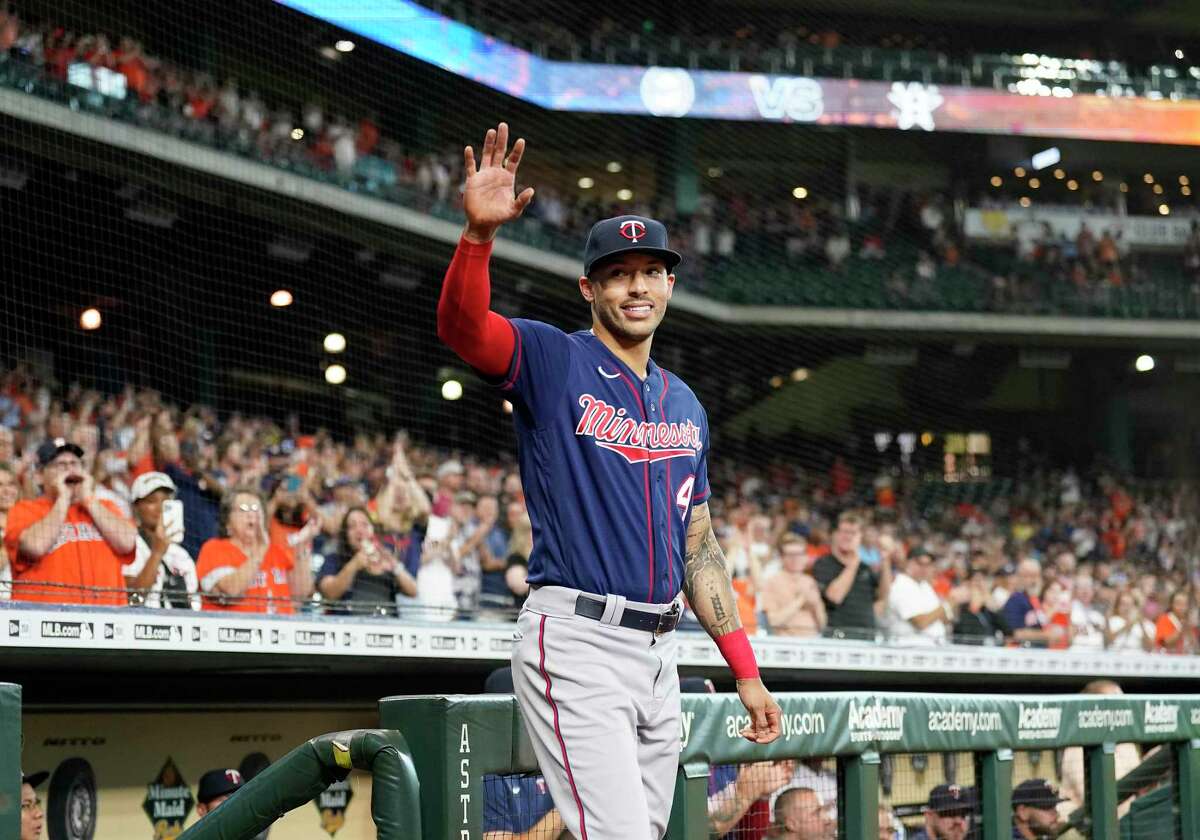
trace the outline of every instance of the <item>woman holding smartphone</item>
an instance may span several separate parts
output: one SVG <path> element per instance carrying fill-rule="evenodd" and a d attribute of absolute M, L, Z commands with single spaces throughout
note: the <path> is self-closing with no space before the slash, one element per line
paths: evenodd
<path fill-rule="evenodd" d="M 338 541 L 338 553 L 327 558 L 318 575 L 317 587 L 323 598 L 336 603 L 326 610 L 330 613 L 343 614 L 347 613 L 397 615 L 396 596 L 402 594 L 411 597 L 417 594 L 417 581 L 379 541 L 374 524 L 366 508 L 358 506 L 349 509 L 343 519 Z"/>
<path fill-rule="evenodd" d="M 147 472 L 135 479 L 130 492 L 133 510 L 138 527 L 135 556 L 133 562 L 121 568 L 132 604 L 154 608 L 201 609 L 195 561 L 180 544 L 184 533 L 182 503 L 175 499 L 176 487 L 171 478 L 162 472 Z"/>

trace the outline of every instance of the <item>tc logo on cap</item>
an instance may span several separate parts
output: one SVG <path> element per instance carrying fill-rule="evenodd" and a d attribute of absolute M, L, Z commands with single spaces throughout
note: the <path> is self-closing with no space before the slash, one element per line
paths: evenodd
<path fill-rule="evenodd" d="M 646 227 L 643 222 L 636 220 L 628 220 L 621 223 L 619 227 L 619 232 L 621 236 L 636 244 L 640 238 L 645 236 L 646 231 Z"/>
<path fill-rule="evenodd" d="M 225 777 L 230 784 L 238 785 L 242 785 L 242 777 L 239 771 L 232 769 L 226 769 L 224 772 Z"/>

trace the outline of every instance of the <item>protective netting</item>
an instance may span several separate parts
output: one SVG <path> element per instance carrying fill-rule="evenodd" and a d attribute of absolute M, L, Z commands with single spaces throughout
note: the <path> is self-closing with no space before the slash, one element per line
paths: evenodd
<path fill-rule="evenodd" d="M 894 838 L 914 837 L 924 830 L 926 837 L 957 840 L 978 835 L 981 806 L 975 774 L 974 754 L 969 753 L 909 753 L 883 755 L 880 767 L 880 793 L 879 836 Z"/>
<path fill-rule="evenodd" d="M 566 835 L 563 823 L 550 797 L 544 778 L 537 773 L 527 774 L 493 775 L 484 778 L 485 801 L 482 833 L 488 840 L 511 840 L 514 836 L 532 840 L 557 840 Z"/>
<path fill-rule="evenodd" d="M 409 39 L 390 39 L 400 0 L 364 0 L 348 28 L 322 20 L 347 4 L 244 2 L 234 8 L 136 8 L 116 1 L 32 0 L 5 9 L 0 22 L 0 363 L 4 365 L 3 459 L 29 498 L 40 480 L 36 449 L 45 440 L 74 439 L 101 493 L 129 515 L 133 478 L 152 467 L 167 471 L 184 503 L 183 549 L 197 561 L 202 546 L 220 532 L 219 496 L 248 483 L 288 555 L 246 607 L 453 616 L 493 609 L 497 616 L 519 604 L 528 528 L 514 474 L 507 406 L 436 338 L 433 311 L 461 219 L 462 144 L 479 144 L 486 128 L 505 118 L 530 144 L 519 175 L 538 195 L 523 219 L 502 232 L 512 247 L 493 266 L 493 308 L 574 330 L 590 315 L 576 295 L 582 239 L 593 220 L 638 211 L 665 220 L 683 256 L 676 297 L 653 352 L 705 405 L 713 431 L 711 464 L 717 530 L 730 558 L 743 620 L 755 632 L 1190 651 L 1195 630 L 1172 629 L 1172 593 L 1185 592 L 1179 627 L 1195 609 L 1187 573 L 1193 562 L 1196 368 L 1182 334 L 1157 327 L 1196 315 L 1199 250 L 1185 217 L 1193 206 L 1185 146 L 1062 143 L 1061 160 L 1036 169 L 1037 137 L 973 133 L 934 103 L 959 91 L 1010 95 L 1018 109 L 1103 91 L 1114 103 L 1160 97 L 1183 108 L 1198 74 L 1116 29 L 1103 45 L 1081 44 L 1068 23 L 1034 28 L 911 18 L 861 17 L 831 5 L 803 13 L 698 6 L 676 16 L 615 5 L 606 19 L 555 8 L 439 5 L 421 14 L 446 14 Z M 757 110 L 736 119 L 674 118 L 670 83 L 633 93 L 626 64 L 768 74 L 742 97 Z M 847 543 L 879 577 L 884 566 L 906 574 L 901 595 L 840 612 L 821 598 L 840 513 L 852 507 L 863 514 Z M 181 596 L 151 605 L 191 604 L 186 574 L 154 580 L 152 564 L 104 582 L 69 576 L 33 583 L 36 597 L 119 604 L 135 582 L 139 590 L 183 579 Z M 1042 578 L 1021 584 L 1044 605 L 1014 601 L 1019 557 L 1043 558 Z M 881 111 L 833 95 L 852 82 L 883 87 Z M 999 315 L 1096 316 L 1090 323 L 972 320 Z M 365 507 L 369 525 L 342 532 L 348 510 Z M 579 72 L 542 100 L 541 82 Z M 527 52 L 515 57 L 478 33 L 488 33 Z M 903 559 L 922 546 L 930 568 Z"/>
<path fill-rule="evenodd" d="M 728 840 L 755 840 L 780 832 L 787 832 L 791 835 L 832 840 L 837 836 L 838 828 L 836 760 L 830 758 L 812 758 L 800 760 L 767 761 L 736 765 L 721 765 L 712 767 L 709 783 L 708 812 L 710 837 Z"/>

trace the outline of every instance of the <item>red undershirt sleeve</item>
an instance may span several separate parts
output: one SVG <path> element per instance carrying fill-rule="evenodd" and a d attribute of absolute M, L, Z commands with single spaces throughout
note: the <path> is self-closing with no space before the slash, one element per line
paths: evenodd
<path fill-rule="evenodd" d="M 493 243 L 479 244 L 461 238 L 444 279 L 437 313 L 438 337 L 468 364 L 484 375 L 500 377 L 508 374 L 515 346 L 514 328 L 506 318 L 490 310 L 490 281 L 488 267 Z"/>

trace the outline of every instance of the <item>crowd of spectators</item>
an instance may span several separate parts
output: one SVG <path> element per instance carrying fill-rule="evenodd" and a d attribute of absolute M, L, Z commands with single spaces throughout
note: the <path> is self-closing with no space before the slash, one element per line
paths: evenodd
<path fill-rule="evenodd" d="M 1054 310 L 1059 301 L 1102 306 L 1122 285 L 1145 290 L 1154 284 L 1119 236 L 1084 227 L 1074 239 L 1057 236 L 1036 221 L 1019 224 L 1015 242 L 1020 264 L 998 270 L 967 253 L 960 225 L 945 194 L 858 185 L 850 197 L 821 195 L 815 187 L 800 198 L 728 179 L 707 181 L 693 210 L 680 214 L 673 196 L 637 195 L 625 201 L 594 191 L 556 189 L 554 185 L 538 184 L 538 198 L 512 232 L 540 246 L 575 255 L 589 225 L 597 218 L 630 212 L 657 217 L 670 225 L 678 247 L 686 256 L 689 288 L 725 298 L 745 285 L 743 276 L 729 269 L 753 270 L 758 277 L 780 276 L 796 288 L 774 288 L 772 302 L 812 303 L 801 288 L 815 284 L 828 292 L 828 305 L 848 305 L 846 275 L 868 274 L 878 288 L 868 305 L 910 308 L 945 307 L 947 286 L 971 276 L 984 291 L 969 307 L 1004 311 Z M 374 114 L 346 116 L 316 100 L 297 105 L 272 100 L 232 79 L 153 55 L 133 38 L 97 32 L 72 32 L 50 21 L 28 21 L 12 8 L 0 9 L 0 75 L 20 81 L 26 73 L 65 91 L 73 66 L 122 76 L 127 100 L 102 106 L 118 117 L 299 172 L 326 176 L 345 186 L 409 204 L 422 211 L 458 217 L 462 176 L 460 150 L 417 150 L 383 134 Z M 1194 236 L 1184 256 L 1185 271 L 1193 280 L 1195 303 L 1200 303 L 1200 236 Z"/>
<path fill-rule="evenodd" d="M 402 433 L 337 440 L 326 432 L 235 413 L 223 417 L 207 406 L 174 407 L 152 390 L 130 388 L 110 396 L 72 386 L 60 390 L 18 363 L 0 379 L 0 573 L 5 597 L 27 601 L 277 613 L 374 614 L 440 620 L 509 617 L 523 599 L 532 535 L 518 473 L 509 458 L 484 459 L 420 446 Z M 1111 474 L 1036 473 L 987 504 L 938 502 L 919 506 L 916 479 L 886 472 L 857 478 L 850 463 L 838 457 L 825 473 L 781 462 L 764 471 L 714 464 L 714 523 L 727 557 L 743 623 L 750 633 L 889 640 L 907 646 L 957 642 L 1097 650 L 1195 652 L 1200 642 L 1193 570 L 1197 553 L 1196 488 L 1123 483 Z"/>

